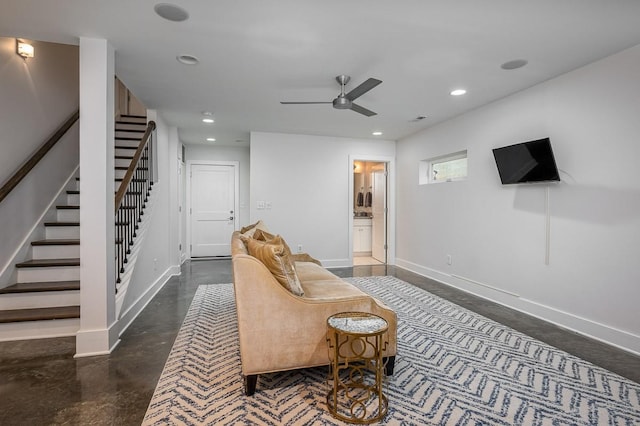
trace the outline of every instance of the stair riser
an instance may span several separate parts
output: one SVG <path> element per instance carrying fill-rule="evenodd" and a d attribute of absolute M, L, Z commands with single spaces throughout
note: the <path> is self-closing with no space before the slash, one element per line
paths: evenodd
<path fill-rule="evenodd" d="M 138 140 L 124 140 L 120 139 L 115 141 L 115 145 L 118 146 L 135 147 L 137 148 L 139 144 L 140 141 Z"/>
<path fill-rule="evenodd" d="M 46 239 L 80 239 L 80 231 L 79 226 L 57 227 L 48 226 L 45 231 Z"/>
<path fill-rule="evenodd" d="M 117 123 L 115 127 L 116 132 L 117 131 L 122 130 L 145 130 L 147 125 L 146 124 L 146 120 L 145 122 L 135 123 Z"/>
<path fill-rule="evenodd" d="M 66 266 L 64 267 L 48 267 L 26 268 L 18 268 L 17 280 L 19 283 L 32 282 L 63 281 L 67 281 L 80 280 L 80 266 Z"/>
<path fill-rule="evenodd" d="M 113 155 L 122 156 L 132 156 L 135 154 L 135 150 L 131 149 L 129 149 L 115 148 L 115 154 Z"/>
<path fill-rule="evenodd" d="M 134 138 L 138 140 L 141 140 L 144 134 L 144 133 L 140 132 L 117 129 L 115 131 L 115 138 Z"/>
<path fill-rule="evenodd" d="M 76 258 L 80 258 L 80 245 L 57 245 L 51 246 L 47 245 L 45 246 L 32 246 L 32 259 L 57 259 Z"/>
<path fill-rule="evenodd" d="M 67 205 L 79 205 L 80 203 L 80 195 L 78 194 L 67 194 Z"/>
<path fill-rule="evenodd" d="M 115 159 L 114 162 L 114 166 L 117 167 L 127 167 L 130 165 L 131 161 L 131 159 Z"/>
<path fill-rule="evenodd" d="M 8 341 L 67 336 L 72 336 L 76 334 L 80 326 L 80 319 L 64 319 L 41 321 L 33 321 L 10 323 L 4 323 L 0 324 L 0 341 Z"/>
<path fill-rule="evenodd" d="M 114 170 L 114 178 L 118 179 L 119 178 L 123 178 L 126 173 L 126 170 Z"/>
<path fill-rule="evenodd" d="M 24 309 L 41 308 L 54 307 L 73 306 L 80 305 L 80 290 L 71 290 L 69 291 L 45 292 L 22 293 L 16 294 L 7 294 L 0 296 L 0 310 Z"/>
<path fill-rule="evenodd" d="M 80 209 L 57 209 L 57 221 L 62 222 L 78 222 L 80 219 Z"/>

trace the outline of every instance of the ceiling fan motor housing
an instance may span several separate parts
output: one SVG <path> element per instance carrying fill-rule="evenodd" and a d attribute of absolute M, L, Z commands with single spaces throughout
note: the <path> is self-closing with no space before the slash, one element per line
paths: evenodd
<path fill-rule="evenodd" d="M 333 107 L 337 109 L 350 109 L 352 105 L 352 101 L 341 95 L 339 96 L 333 100 Z"/>

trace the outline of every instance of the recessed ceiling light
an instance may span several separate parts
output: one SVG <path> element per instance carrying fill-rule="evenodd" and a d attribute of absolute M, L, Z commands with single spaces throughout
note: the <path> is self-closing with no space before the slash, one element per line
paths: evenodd
<path fill-rule="evenodd" d="M 184 54 L 179 55 L 175 58 L 181 63 L 187 65 L 195 65 L 199 63 L 199 59 L 196 57 L 192 55 Z"/>
<path fill-rule="evenodd" d="M 203 117 L 202 122 L 209 124 L 210 124 L 214 123 L 214 119 L 210 118 L 204 118 Z"/>
<path fill-rule="evenodd" d="M 187 20 L 189 16 L 188 12 L 184 9 L 178 6 L 172 4 L 164 3 L 159 3 L 154 6 L 154 11 L 161 17 L 167 20 L 175 22 L 179 22 Z"/>
<path fill-rule="evenodd" d="M 456 89 L 452 91 L 451 90 L 450 95 L 455 96 L 460 96 L 465 94 L 468 92 L 464 89 Z"/>
<path fill-rule="evenodd" d="M 507 70 L 512 70 L 517 69 L 523 67 L 528 64 L 528 61 L 524 59 L 515 59 L 517 60 L 513 60 L 503 63 L 501 66 L 502 69 Z"/>
<path fill-rule="evenodd" d="M 375 131 L 371 133 L 373 134 L 371 135 L 377 136 L 381 136 L 383 133 L 380 131 Z"/>
<path fill-rule="evenodd" d="M 217 140 L 214 138 L 210 137 L 205 139 L 209 142 L 214 142 Z"/>

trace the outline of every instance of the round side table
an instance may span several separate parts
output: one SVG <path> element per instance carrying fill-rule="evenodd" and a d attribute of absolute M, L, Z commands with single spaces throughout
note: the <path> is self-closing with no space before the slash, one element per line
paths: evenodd
<path fill-rule="evenodd" d="M 330 363 L 329 380 L 333 386 L 327 396 L 328 411 L 336 418 L 347 422 L 363 424 L 373 423 L 380 420 L 387 414 L 388 402 L 382 387 L 384 367 L 382 354 L 389 342 L 385 335 L 389 327 L 386 320 L 374 314 L 359 312 L 346 312 L 333 315 L 327 319 L 327 337 Z"/>

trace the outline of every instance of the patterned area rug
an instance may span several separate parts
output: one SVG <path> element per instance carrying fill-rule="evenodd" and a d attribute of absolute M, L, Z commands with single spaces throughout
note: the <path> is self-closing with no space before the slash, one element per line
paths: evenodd
<path fill-rule="evenodd" d="M 394 375 L 386 380 L 386 393 L 389 398 L 389 411 L 382 424 L 413 425 L 640 425 L 640 385 L 467 310 L 393 277 L 350 278 L 349 280 L 364 291 L 383 301 L 398 313 L 398 354 Z M 327 368 L 306 369 L 260 376 L 255 396 L 247 398 L 243 392 L 233 290 L 231 284 L 200 286 L 174 344 L 143 421 L 143 425 L 216 425 L 239 424 L 278 425 L 342 425 L 326 410 Z"/>

